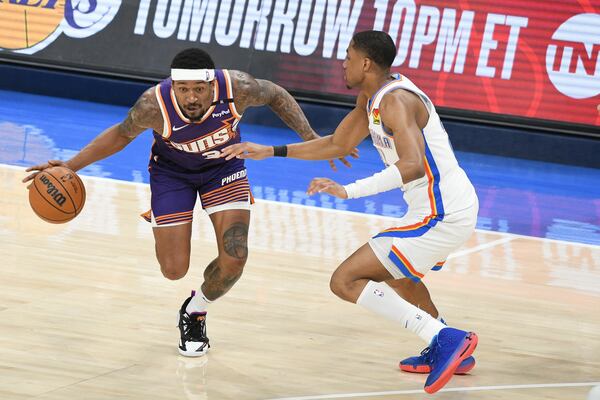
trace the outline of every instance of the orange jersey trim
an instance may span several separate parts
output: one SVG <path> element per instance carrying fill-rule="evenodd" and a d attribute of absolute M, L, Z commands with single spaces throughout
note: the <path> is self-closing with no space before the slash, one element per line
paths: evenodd
<path fill-rule="evenodd" d="M 231 192 L 224 193 L 219 196 L 213 197 L 208 199 L 204 198 L 202 199 L 203 203 L 212 203 L 221 201 L 227 199 L 231 197 L 240 196 L 242 195 L 247 196 L 249 189 L 248 187 L 241 187 Z"/>
<path fill-rule="evenodd" d="M 240 185 L 248 184 L 248 182 L 247 178 L 243 178 L 245 179 L 238 180 L 231 183 L 225 186 L 218 188 L 206 193 L 201 196 L 203 198 L 209 198 L 213 196 L 226 189 L 231 189 L 236 187 Z"/>
<path fill-rule="evenodd" d="M 415 270 L 415 269 L 408 260 L 399 250 L 399 249 L 394 246 L 392 246 L 392 250 L 391 250 L 402 262 L 409 272 L 420 279 L 424 278 L 424 274 L 422 274 Z"/>
<path fill-rule="evenodd" d="M 166 138 L 170 137 L 172 132 L 171 129 L 171 124 L 165 102 L 160 91 L 160 85 L 155 85 L 155 92 L 163 118 L 163 129 L 162 136 Z M 165 135 L 165 127 L 168 131 Z"/>
<path fill-rule="evenodd" d="M 384 230 L 383 232 L 387 232 L 408 231 L 417 229 L 427 225 L 431 220 L 437 216 L 437 208 L 435 202 L 435 198 L 433 188 L 434 184 L 434 180 L 432 171 L 430 165 L 425 157 L 424 162 L 425 171 L 428 178 L 428 196 L 431 210 L 430 215 L 426 216 L 422 221 L 417 223 L 405 226 L 399 227 L 395 227 Z"/>
<path fill-rule="evenodd" d="M 167 219 L 178 217 L 183 217 L 190 216 L 193 214 L 193 210 L 191 211 L 181 212 L 177 213 L 167 214 L 160 216 L 156 217 L 155 215 L 155 220 L 158 222 Z"/>
<path fill-rule="evenodd" d="M 222 70 L 223 74 L 224 74 L 226 86 L 227 94 L 228 98 L 234 100 L 233 91 L 233 84 L 230 76 L 228 70 Z M 233 101 L 229 103 L 229 108 L 233 116 L 237 119 L 241 119 L 242 115 L 238 113 L 238 112 Z"/>

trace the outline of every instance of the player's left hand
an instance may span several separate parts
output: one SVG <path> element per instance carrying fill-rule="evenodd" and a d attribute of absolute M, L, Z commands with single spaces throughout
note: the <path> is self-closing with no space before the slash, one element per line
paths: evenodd
<path fill-rule="evenodd" d="M 68 167 L 64 161 L 58 160 L 49 160 L 48 162 L 29 167 L 24 172 L 33 172 L 26 177 L 21 181 L 24 183 L 34 179 L 36 175 L 46 169 L 57 166 L 61 166 Z"/>
<path fill-rule="evenodd" d="M 308 195 L 312 195 L 318 193 L 326 193 L 342 199 L 347 199 L 347 194 L 343 186 L 328 178 L 314 178 L 310 183 L 307 192 Z"/>
<path fill-rule="evenodd" d="M 352 166 L 350 162 L 344 157 L 341 157 L 337 159 L 344 165 L 349 168 L 353 167 Z M 359 152 L 358 148 L 354 148 L 350 154 L 348 155 L 351 157 L 355 159 L 359 159 Z M 334 160 L 328 160 L 329 163 L 332 170 L 337 171 L 337 167 L 335 164 Z"/>

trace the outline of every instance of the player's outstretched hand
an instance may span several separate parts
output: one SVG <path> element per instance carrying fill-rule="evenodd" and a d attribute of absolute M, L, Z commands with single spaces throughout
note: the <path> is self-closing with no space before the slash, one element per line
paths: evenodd
<path fill-rule="evenodd" d="M 33 166 L 32 166 L 26 169 L 26 172 L 36 171 L 26 177 L 22 180 L 23 183 L 27 182 L 31 180 L 40 172 L 48 168 L 58 166 L 66 166 L 64 161 L 56 160 L 50 160 L 46 163 L 41 164 Z"/>
<path fill-rule="evenodd" d="M 312 195 L 318 193 L 326 193 L 342 199 L 347 199 L 347 194 L 343 186 L 328 178 L 314 178 L 310 183 L 307 192 L 308 195 Z"/>
<path fill-rule="evenodd" d="M 227 161 L 235 158 L 246 159 L 261 160 L 273 156 L 273 146 L 268 146 L 262 145 L 250 142 L 244 142 L 232 145 L 231 145 L 223 149 L 220 156 L 221 158 L 225 157 Z"/>
<path fill-rule="evenodd" d="M 359 152 L 358 148 L 354 148 L 350 154 L 348 155 L 351 157 L 355 159 L 359 159 Z M 344 157 L 341 157 L 337 159 L 344 165 L 349 168 L 352 166 L 350 162 Z M 329 163 L 332 170 L 337 171 L 337 168 L 335 164 L 334 160 L 328 160 Z"/>

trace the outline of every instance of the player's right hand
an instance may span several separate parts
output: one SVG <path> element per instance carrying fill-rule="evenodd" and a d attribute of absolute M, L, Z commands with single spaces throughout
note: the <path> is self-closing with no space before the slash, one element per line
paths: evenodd
<path fill-rule="evenodd" d="M 348 195 L 344 187 L 338 183 L 328 178 L 314 178 L 310 183 L 306 193 L 310 196 L 319 193 L 324 193 L 329 194 L 342 199 L 347 199 Z"/>
<path fill-rule="evenodd" d="M 40 172 L 48 168 L 58 166 L 66 166 L 64 161 L 58 160 L 50 160 L 46 163 L 41 164 L 33 166 L 32 166 L 26 169 L 26 172 L 36 171 L 26 177 L 22 180 L 23 183 L 27 182 L 31 180 Z"/>
<path fill-rule="evenodd" d="M 273 146 L 267 146 L 258 144 L 251 142 L 244 142 L 232 145 L 231 145 L 223 149 L 220 156 L 221 158 L 225 157 L 227 161 L 235 158 L 246 159 L 261 160 L 274 155 L 274 151 Z"/>

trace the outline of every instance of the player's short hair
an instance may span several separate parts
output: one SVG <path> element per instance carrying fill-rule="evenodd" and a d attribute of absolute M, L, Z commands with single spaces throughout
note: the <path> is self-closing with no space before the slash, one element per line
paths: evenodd
<path fill-rule="evenodd" d="M 183 50 L 176 54 L 172 61 L 171 66 L 172 69 L 215 69 L 215 65 L 210 55 L 204 50 L 197 48 L 189 48 Z"/>
<path fill-rule="evenodd" d="M 378 65 L 383 68 L 390 68 L 396 56 L 397 50 L 393 40 L 386 32 L 371 30 L 355 33 L 352 39 L 354 49 L 361 51 L 369 58 Z"/>

